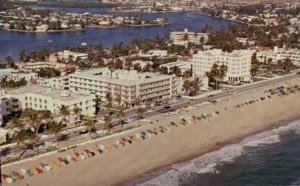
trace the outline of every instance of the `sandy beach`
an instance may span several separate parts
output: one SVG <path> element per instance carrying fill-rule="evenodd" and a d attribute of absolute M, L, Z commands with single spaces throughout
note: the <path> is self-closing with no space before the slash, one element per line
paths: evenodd
<path fill-rule="evenodd" d="M 215 105 L 209 105 L 201 107 L 186 109 L 181 109 L 178 114 L 171 116 L 157 116 L 150 118 L 153 124 L 146 124 L 137 131 L 133 131 L 132 134 L 161 126 L 168 127 L 171 131 L 158 135 L 152 135 L 150 139 L 140 140 L 131 144 L 127 144 L 116 149 L 110 149 L 101 154 L 75 162 L 65 166 L 27 178 L 7 185 L 26 185 L 35 186 L 54 185 L 58 186 L 63 185 L 91 186 L 108 185 L 122 185 L 122 183 L 142 175 L 146 172 L 154 169 L 196 157 L 200 155 L 219 148 L 229 143 L 233 143 L 240 140 L 249 135 L 277 127 L 285 121 L 295 120 L 300 118 L 300 92 L 281 97 L 275 95 L 271 98 L 263 101 L 258 101 L 252 104 L 248 104 L 238 109 L 237 110 L 236 105 L 268 95 L 261 90 L 254 91 L 231 96 L 222 100 Z M 17 171 L 21 168 L 29 168 L 33 165 L 52 160 L 58 157 L 73 153 L 70 151 L 63 153 L 57 153 L 14 165 L 6 166 L 2 169 L 4 174 L 8 174 L 13 170 Z M 204 113 L 215 113 L 218 112 L 215 116 L 204 120 L 193 120 L 193 122 L 184 126 L 179 124 L 177 127 L 170 125 L 170 122 L 179 123 L 180 117 L 187 116 L 199 116 Z M 109 143 L 122 137 L 118 136 L 107 139 L 74 149 L 74 152 L 81 151 L 86 148 L 91 148 L 97 144 L 102 144 Z M 290 85 L 300 84 L 299 78 L 290 81 Z M 128 136 L 128 133 L 123 136 Z"/>

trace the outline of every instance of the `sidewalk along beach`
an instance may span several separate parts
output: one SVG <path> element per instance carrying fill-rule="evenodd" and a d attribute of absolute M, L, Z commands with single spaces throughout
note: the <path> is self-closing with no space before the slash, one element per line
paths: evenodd
<path fill-rule="evenodd" d="M 257 90 L 232 96 L 225 98 L 217 103 L 198 107 L 185 108 L 178 110 L 177 115 L 167 116 L 161 115 L 149 118 L 154 124 L 147 124 L 139 129 L 123 135 L 99 141 L 72 149 L 68 151 L 38 158 L 33 158 L 29 161 L 24 162 L 13 165 L 4 166 L 2 178 L 7 185 L 93 185 L 120 185 L 156 168 L 162 167 L 193 158 L 220 148 L 225 145 L 240 141 L 247 136 L 277 127 L 284 122 L 300 119 L 300 94 L 299 87 L 300 83 L 299 78 L 286 83 L 284 83 L 267 92 L 262 90 Z M 186 118 L 186 122 L 182 122 L 182 118 Z"/>

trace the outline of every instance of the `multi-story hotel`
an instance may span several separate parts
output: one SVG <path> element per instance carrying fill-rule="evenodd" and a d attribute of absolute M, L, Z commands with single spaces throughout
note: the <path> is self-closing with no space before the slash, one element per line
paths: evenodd
<path fill-rule="evenodd" d="M 27 72 L 19 71 L 17 72 L 13 72 L 6 76 L 8 80 L 19 81 L 24 78 L 27 82 L 28 81 L 35 79 L 38 79 L 38 74 L 33 72 Z"/>
<path fill-rule="evenodd" d="M 74 60 L 77 60 L 75 59 L 80 58 L 82 60 L 86 60 L 88 58 L 88 54 L 85 53 L 73 52 L 69 50 L 64 50 L 63 52 L 59 52 L 50 54 L 49 59 L 50 62 L 57 62 L 58 59 L 62 60 L 63 59 L 67 60 L 71 58 Z"/>
<path fill-rule="evenodd" d="M 59 76 L 61 77 L 56 77 L 48 79 L 49 78 L 41 78 L 37 80 L 37 83 L 42 86 L 51 88 L 56 89 L 64 90 L 65 89 L 69 89 L 69 77 L 67 76 Z"/>
<path fill-rule="evenodd" d="M 276 63 L 279 60 L 290 59 L 293 64 L 297 66 L 300 66 L 300 50 L 298 49 L 290 49 L 274 47 L 274 50 L 268 50 L 258 51 L 256 56 L 257 56 L 258 61 L 262 62 L 266 62 L 268 59 L 272 59 L 272 62 Z"/>
<path fill-rule="evenodd" d="M 59 113 L 59 108 L 63 105 L 67 106 L 71 112 L 75 107 L 82 109 L 81 114 L 88 116 L 95 116 L 95 95 L 88 95 L 76 92 L 71 92 L 68 90 L 54 90 L 50 88 L 44 87 L 37 85 L 34 86 L 26 86 L 21 88 L 10 90 L 7 93 L 8 96 L 16 98 L 21 102 L 22 109 L 30 108 L 36 110 L 48 110 L 54 113 Z"/>
<path fill-rule="evenodd" d="M 177 95 L 179 86 L 178 80 L 175 75 L 162 75 L 158 73 L 140 73 L 134 70 L 118 70 L 112 71 L 107 68 L 100 68 L 96 69 L 85 71 L 75 73 L 70 75 L 70 89 L 73 91 L 83 92 L 87 93 L 94 94 L 104 102 L 110 101 L 107 99 L 111 99 L 113 106 L 122 105 L 128 107 L 133 107 L 139 104 L 143 104 L 149 101 L 155 102 L 156 101 L 158 102 L 163 100 L 170 99 Z"/>
<path fill-rule="evenodd" d="M 174 44 L 180 45 L 184 45 L 188 43 L 188 42 L 196 44 L 204 44 L 207 42 L 209 33 L 207 33 L 189 32 L 188 29 L 184 29 L 184 31 L 175 31 L 170 33 L 170 39 L 172 40 Z"/>
<path fill-rule="evenodd" d="M 251 76 L 250 72 L 251 66 L 251 58 L 254 52 L 250 50 L 236 50 L 231 53 L 225 52 L 219 49 L 214 49 L 206 51 L 200 51 L 194 55 L 192 60 L 193 64 L 193 76 L 205 76 L 207 72 L 211 71 L 211 69 L 214 64 L 223 65 L 227 65 L 227 72 L 225 78 L 222 80 L 230 82 L 249 81 L 251 80 Z"/>
<path fill-rule="evenodd" d="M 17 63 L 17 64 L 20 69 L 29 70 L 39 70 L 41 68 L 60 68 L 65 66 L 65 64 L 58 63 L 54 62 L 34 62 L 30 63 Z"/>

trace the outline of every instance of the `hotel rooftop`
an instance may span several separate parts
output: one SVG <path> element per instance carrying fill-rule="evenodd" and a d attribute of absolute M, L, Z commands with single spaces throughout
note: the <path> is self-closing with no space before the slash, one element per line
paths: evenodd
<path fill-rule="evenodd" d="M 73 92 L 66 90 L 54 90 L 50 88 L 45 87 L 38 85 L 34 85 L 32 86 L 26 86 L 16 89 L 14 89 L 8 90 L 7 94 L 17 95 L 19 94 L 34 93 L 43 96 L 51 97 L 51 98 L 60 100 L 69 101 L 83 97 L 89 96 L 87 94 L 83 94 L 78 92 Z"/>
<path fill-rule="evenodd" d="M 96 68 L 98 69 L 94 69 L 85 71 L 76 72 L 76 73 L 70 75 L 71 78 L 77 78 L 75 77 L 81 78 L 98 81 L 102 81 L 108 83 L 123 85 L 134 85 L 144 83 L 151 82 L 154 80 L 166 79 L 164 78 L 169 77 L 171 76 L 167 75 L 162 75 L 158 73 L 148 73 L 150 72 L 140 73 L 135 70 L 111 70 L 107 68 Z"/>

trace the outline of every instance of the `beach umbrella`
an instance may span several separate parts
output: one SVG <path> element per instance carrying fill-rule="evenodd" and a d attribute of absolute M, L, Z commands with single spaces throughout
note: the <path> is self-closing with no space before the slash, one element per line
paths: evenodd
<path fill-rule="evenodd" d="M 37 167 L 35 167 L 36 172 L 39 174 L 43 173 L 42 169 L 41 169 Z"/>
<path fill-rule="evenodd" d="M 74 153 L 77 158 L 81 155 L 80 154 L 76 152 Z"/>
<path fill-rule="evenodd" d="M 8 177 L 4 180 L 9 184 L 15 181 L 13 178 L 9 177 Z"/>
<path fill-rule="evenodd" d="M 132 140 L 134 140 L 134 136 L 130 136 L 128 137 Z"/>
<path fill-rule="evenodd" d="M 49 163 L 53 166 L 58 169 L 61 168 L 61 165 L 54 160 L 51 160 Z"/>
<path fill-rule="evenodd" d="M 20 169 L 20 171 L 23 175 L 28 176 L 27 173 L 26 169 L 22 169 L 24 168 Z"/>
<path fill-rule="evenodd" d="M 1 179 L 4 180 L 9 177 L 9 176 L 5 174 L 1 174 Z"/>
<path fill-rule="evenodd" d="M 135 134 L 135 136 L 136 138 L 140 138 L 140 135 L 139 134 Z"/>
<path fill-rule="evenodd" d="M 91 152 L 89 150 L 85 149 L 84 151 L 87 155 Z"/>
<path fill-rule="evenodd" d="M 63 159 L 64 164 L 67 165 L 70 163 L 67 159 Z"/>
<path fill-rule="evenodd" d="M 56 158 L 60 161 L 58 162 L 63 162 L 64 161 L 63 158 L 60 157 Z"/>
<path fill-rule="evenodd" d="M 40 163 L 41 167 L 47 171 L 49 171 L 53 168 L 50 166 L 49 165 L 49 164 Z"/>
<path fill-rule="evenodd" d="M 105 146 L 101 144 L 98 145 L 101 150 L 104 150 Z"/>
<path fill-rule="evenodd" d="M 83 160 L 85 159 L 85 156 L 81 154 L 79 157 L 82 161 Z"/>
<path fill-rule="evenodd" d="M 115 144 L 111 145 L 113 146 L 113 148 L 117 149 L 118 147 L 119 146 Z"/>
<path fill-rule="evenodd" d="M 16 181 L 17 179 L 20 180 L 24 179 L 24 176 L 21 176 L 18 172 L 14 171 L 11 171 L 10 175 L 13 180 Z"/>
<path fill-rule="evenodd" d="M 98 151 L 101 155 L 103 152 L 103 150 L 99 149 L 98 150 Z"/>
<path fill-rule="evenodd" d="M 97 151 L 97 145 L 95 144 L 92 148 L 91 146 L 92 150 Z"/>
<path fill-rule="evenodd" d="M 126 141 L 130 144 L 132 144 L 132 141 L 129 139 Z"/>

